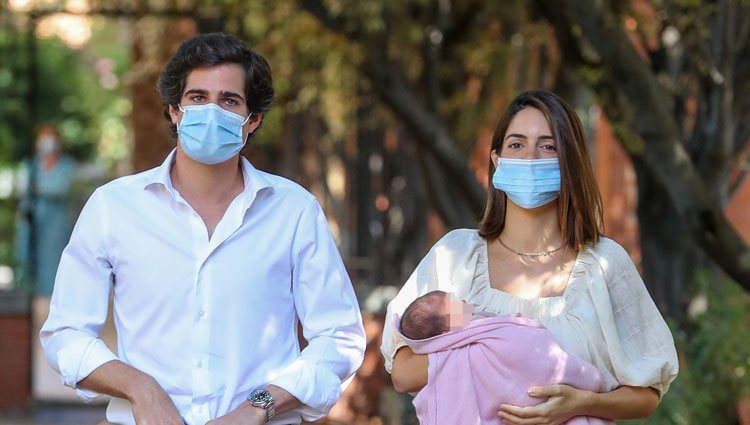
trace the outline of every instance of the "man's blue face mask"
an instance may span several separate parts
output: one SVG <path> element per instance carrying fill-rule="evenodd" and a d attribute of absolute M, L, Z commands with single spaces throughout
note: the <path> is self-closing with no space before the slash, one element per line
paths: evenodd
<path fill-rule="evenodd" d="M 182 118 L 177 127 L 177 131 L 182 149 L 193 160 L 209 165 L 224 162 L 240 152 L 245 143 L 242 133 L 242 126 L 250 120 L 252 113 L 245 118 L 239 115 L 224 109 L 213 103 L 209 103 L 201 105 L 178 106 L 183 113 Z"/>
<path fill-rule="evenodd" d="M 512 202 L 526 209 L 530 209 L 539 207 L 555 200 L 559 195 L 561 181 L 559 163 L 557 158 L 527 160 L 523 159 L 499 158 L 492 182 L 494 187 L 505 192 Z"/>

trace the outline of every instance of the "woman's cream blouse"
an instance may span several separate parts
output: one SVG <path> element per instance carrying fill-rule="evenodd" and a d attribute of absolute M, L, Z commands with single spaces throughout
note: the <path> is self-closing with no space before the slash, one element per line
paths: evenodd
<path fill-rule="evenodd" d="M 486 241 L 474 229 L 459 229 L 451 232 L 438 241 L 421 262 L 395 298 L 388 305 L 381 349 L 387 370 L 391 372 L 393 356 L 398 349 L 406 345 L 394 330 L 393 314 L 401 315 L 406 307 L 418 296 L 437 289 L 450 292 L 476 306 L 476 310 L 497 314 L 521 314 L 542 323 L 554 336 L 563 349 L 592 363 L 602 374 L 604 390 L 610 391 L 621 385 L 655 388 L 662 397 L 678 372 L 678 361 L 672 335 L 650 296 L 634 265 L 625 250 L 611 239 L 603 238 L 595 245 L 587 247 L 579 251 L 563 294 L 556 297 L 526 299 L 492 288 L 489 280 L 487 246 Z"/>

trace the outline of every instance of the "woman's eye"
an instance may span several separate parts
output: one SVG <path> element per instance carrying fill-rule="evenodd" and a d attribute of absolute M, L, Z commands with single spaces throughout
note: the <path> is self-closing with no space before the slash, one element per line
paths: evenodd
<path fill-rule="evenodd" d="M 520 143 L 516 142 L 512 142 L 508 144 L 507 147 L 513 149 L 519 149 L 522 147 Z"/>
<path fill-rule="evenodd" d="M 555 146 L 551 144 L 547 144 L 542 146 L 542 149 L 549 151 L 556 151 L 556 146 Z"/>

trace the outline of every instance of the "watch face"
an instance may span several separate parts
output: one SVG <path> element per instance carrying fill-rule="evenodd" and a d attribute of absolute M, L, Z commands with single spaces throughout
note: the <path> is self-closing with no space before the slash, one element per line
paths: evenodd
<path fill-rule="evenodd" d="M 272 398 L 271 394 L 268 391 L 264 390 L 259 390 L 254 392 L 253 392 L 250 398 L 251 403 L 256 404 L 264 404 L 269 402 Z"/>

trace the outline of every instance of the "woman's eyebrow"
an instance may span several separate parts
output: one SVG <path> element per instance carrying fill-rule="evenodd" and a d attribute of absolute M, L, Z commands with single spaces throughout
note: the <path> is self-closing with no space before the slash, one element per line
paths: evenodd
<path fill-rule="evenodd" d="M 508 135 L 507 135 L 505 139 L 506 140 L 512 137 L 524 139 L 528 139 L 528 137 L 523 134 L 513 133 Z M 545 140 L 549 139 L 550 140 L 554 140 L 554 136 L 549 135 L 538 136 L 538 140 Z"/>
<path fill-rule="evenodd" d="M 506 140 L 512 137 L 518 138 L 527 139 L 527 136 L 522 134 L 513 133 L 508 135 L 507 135 L 505 139 Z"/>

